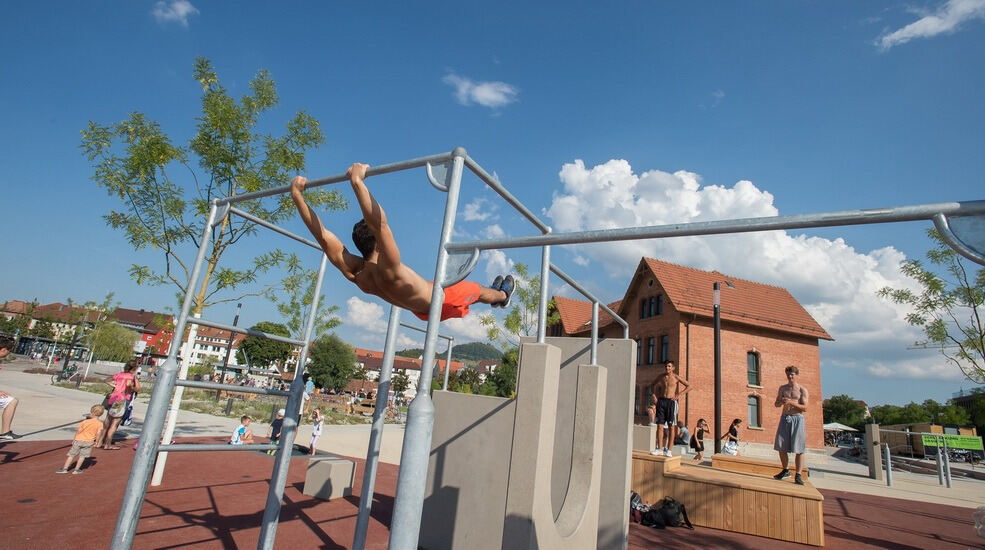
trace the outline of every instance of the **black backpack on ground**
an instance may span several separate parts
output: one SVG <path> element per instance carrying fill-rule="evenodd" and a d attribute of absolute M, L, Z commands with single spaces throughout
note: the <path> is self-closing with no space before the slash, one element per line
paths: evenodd
<path fill-rule="evenodd" d="M 670 497 L 666 497 L 642 515 L 641 525 L 649 526 L 660 529 L 667 527 L 678 527 L 683 524 L 689 529 L 694 529 L 688 518 L 684 505 Z"/>

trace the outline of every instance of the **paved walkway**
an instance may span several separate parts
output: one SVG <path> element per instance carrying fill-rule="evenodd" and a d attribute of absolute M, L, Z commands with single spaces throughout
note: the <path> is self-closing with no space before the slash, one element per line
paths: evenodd
<path fill-rule="evenodd" d="M 13 424 L 13 432 L 24 435 L 24 441 L 72 439 L 78 424 L 93 405 L 102 401 L 100 394 L 50 385 L 50 376 L 22 372 L 24 368 L 37 367 L 32 361 L 18 360 L 13 365 L 6 363 L 0 371 L 0 389 L 13 395 L 20 400 Z M 326 425 L 318 444 L 319 450 L 349 456 L 366 456 L 371 426 L 367 424 L 354 425 Z M 174 437 L 205 436 L 227 436 L 240 424 L 239 419 L 220 417 L 188 411 L 180 411 Z M 380 457 L 381 462 L 399 464 L 403 433 L 403 425 L 388 424 L 384 427 Z M 134 422 L 129 426 L 121 427 L 118 433 L 123 437 L 138 438 L 149 399 L 148 395 L 137 398 L 134 408 Z M 306 423 L 299 428 L 296 443 L 307 445 L 311 437 L 312 424 Z M 254 422 L 252 426 L 256 434 L 265 436 L 268 426 L 266 422 Z"/>

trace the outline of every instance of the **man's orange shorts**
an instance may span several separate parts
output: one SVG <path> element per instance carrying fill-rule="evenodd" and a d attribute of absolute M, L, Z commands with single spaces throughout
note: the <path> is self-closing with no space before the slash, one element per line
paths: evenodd
<path fill-rule="evenodd" d="M 470 305 L 478 301 L 481 289 L 480 285 L 474 282 L 468 281 L 462 281 L 444 289 L 444 300 L 441 313 L 441 321 L 452 318 L 461 318 L 467 315 L 470 310 Z M 425 321 L 428 321 L 428 311 L 421 313 L 413 313 L 419 318 Z"/>

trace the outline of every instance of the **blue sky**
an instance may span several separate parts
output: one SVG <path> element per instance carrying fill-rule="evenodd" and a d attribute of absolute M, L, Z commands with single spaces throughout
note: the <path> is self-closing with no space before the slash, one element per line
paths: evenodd
<path fill-rule="evenodd" d="M 981 199 L 985 116 L 985 0 L 905 3 L 810 2 L 668 5 L 650 2 L 478 3 L 346 3 L 230 4 L 166 0 L 162 2 L 20 3 L 7 5 L 0 26 L 3 69 L 0 93 L 0 179 L 6 200 L 0 299 L 97 300 L 111 290 L 124 307 L 162 310 L 175 304 L 173 289 L 138 287 L 126 275 L 130 263 L 161 264 L 156 254 L 137 254 L 100 217 L 117 204 L 91 181 L 92 170 L 78 147 L 86 122 L 115 123 L 135 109 L 158 121 L 177 144 L 188 142 L 199 108 L 200 89 L 191 77 L 194 57 L 208 56 L 232 94 L 239 97 L 258 70 L 268 69 L 277 83 L 281 102 L 264 123 L 273 133 L 302 108 L 321 122 L 327 142 L 307 157 L 309 177 L 341 173 L 353 160 L 381 164 L 463 147 L 557 231 Z M 924 223 L 571 247 L 556 250 L 554 261 L 605 300 L 620 299 L 641 254 L 787 287 L 837 339 L 822 345 L 824 395 L 847 393 L 874 403 L 943 398 L 968 383 L 933 353 L 905 349 L 920 336 L 901 322 L 903 312 L 873 296 L 880 286 L 907 284 L 896 268 L 900 260 L 919 256 L 928 248 Z M 418 171 L 369 180 L 389 215 L 408 265 L 431 275 L 443 200 Z M 473 178 L 465 181 L 457 230 L 460 237 L 532 234 L 533 230 Z M 346 322 L 340 334 L 357 346 L 382 348 L 383 303 L 360 293 L 332 274 L 325 291 Z M 514 262 L 538 263 L 535 250 L 486 255 L 473 276 L 482 281 Z M 277 318 L 268 302 L 244 302 L 243 323 Z M 481 334 L 473 317 L 442 327 L 461 342 Z M 328 226 L 346 235 L 357 214 L 354 210 L 322 216 Z M 271 234 L 260 237 L 253 245 L 297 250 L 315 266 L 316 257 Z M 232 316 L 232 306 L 207 314 L 218 319 Z M 410 332 L 401 339 L 408 346 L 421 338 Z"/>

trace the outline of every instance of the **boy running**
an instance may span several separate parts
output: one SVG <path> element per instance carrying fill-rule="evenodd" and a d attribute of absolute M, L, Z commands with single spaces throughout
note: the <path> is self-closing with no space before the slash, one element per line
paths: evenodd
<path fill-rule="evenodd" d="M 370 165 L 355 163 L 348 170 L 351 185 L 364 217 L 353 226 L 352 238 L 361 256 L 352 255 L 336 236 L 322 225 L 318 217 L 304 199 L 303 193 L 307 179 L 300 176 L 293 178 L 291 186 L 291 196 L 305 224 L 319 243 L 333 265 L 349 280 L 364 292 L 377 296 L 394 305 L 410 311 L 423 320 L 427 320 L 431 302 L 433 282 L 428 282 L 409 267 L 402 263 L 399 250 L 383 209 L 369 191 L 363 180 Z M 483 287 L 473 282 L 463 281 L 445 288 L 441 319 L 460 318 L 468 314 L 470 305 L 477 302 L 499 307 L 508 307 L 515 285 L 513 276 L 497 277 L 491 287 Z"/>

